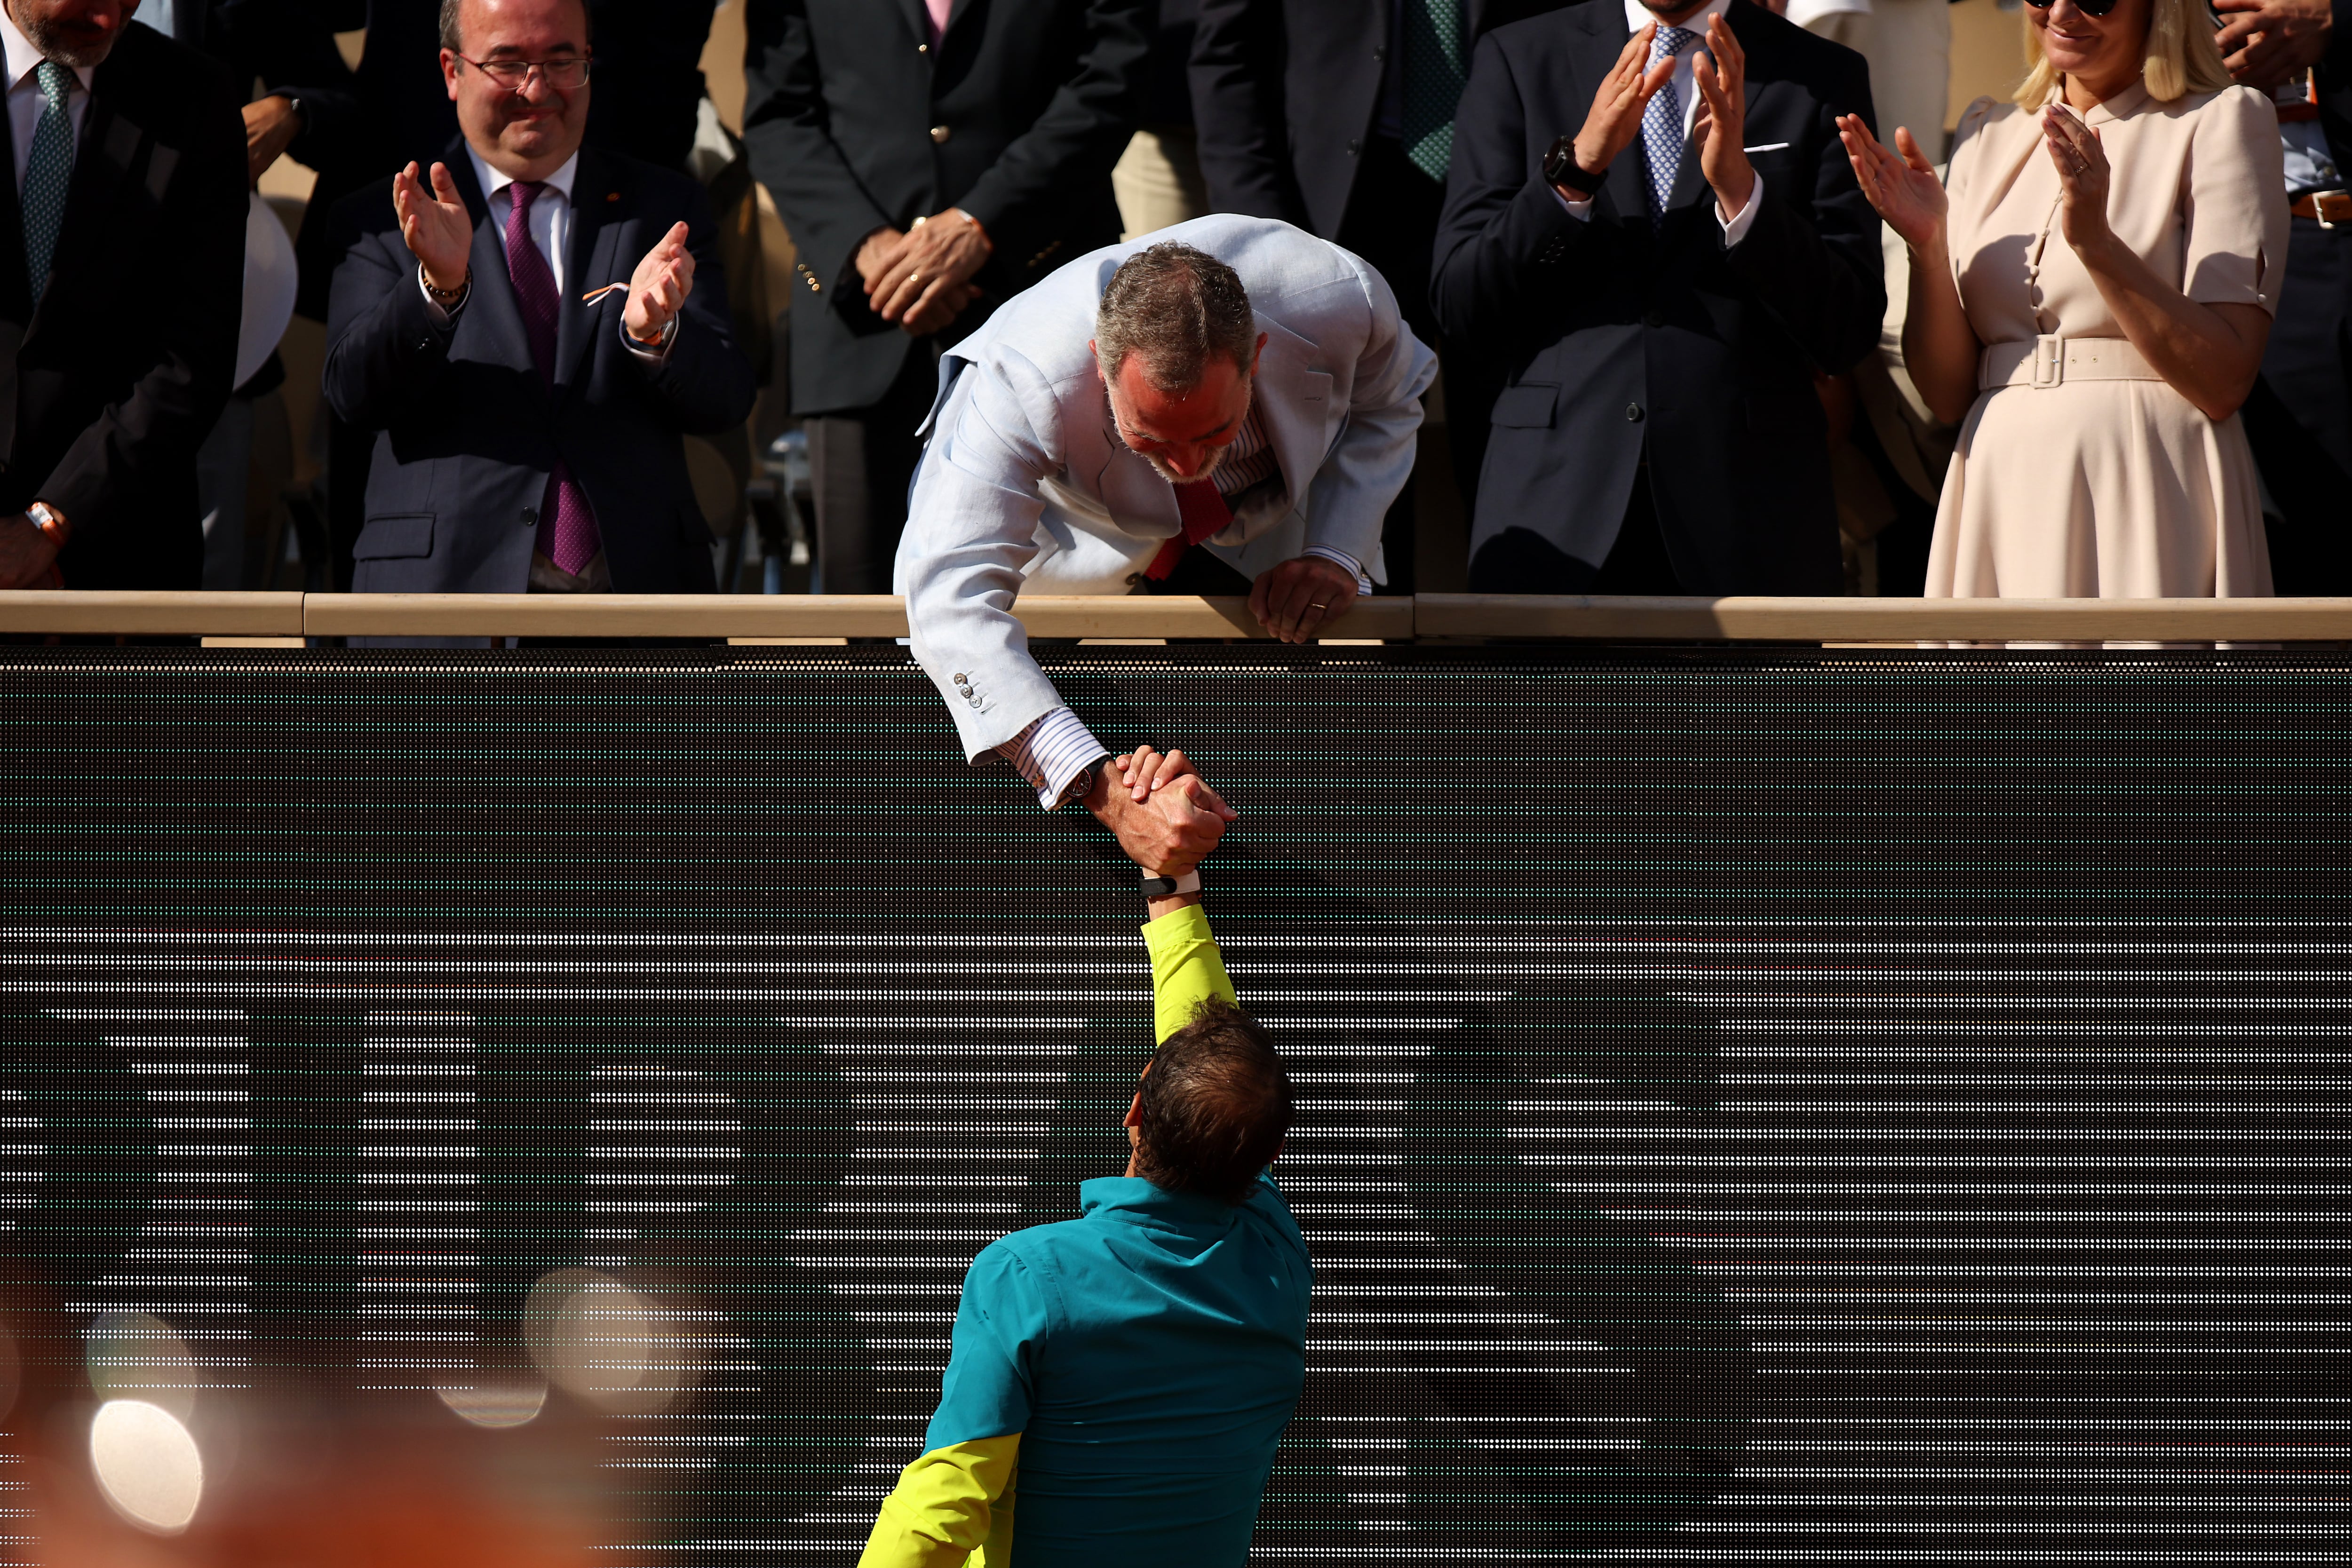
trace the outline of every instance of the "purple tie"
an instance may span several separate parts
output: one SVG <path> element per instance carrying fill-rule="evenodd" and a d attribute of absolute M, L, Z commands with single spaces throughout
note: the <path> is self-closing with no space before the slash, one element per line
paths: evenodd
<path fill-rule="evenodd" d="M 558 290 L 551 269 L 530 237 L 529 220 L 530 206 L 546 187 L 540 183 L 516 181 L 509 185 L 512 204 L 505 232 L 507 263 L 513 292 L 522 313 L 534 362 L 550 392 L 553 387 L 560 305 Z M 593 514 L 585 497 L 559 455 L 551 468 L 541 507 L 535 549 L 562 570 L 576 577 L 598 553 L 602 544 Z"/>

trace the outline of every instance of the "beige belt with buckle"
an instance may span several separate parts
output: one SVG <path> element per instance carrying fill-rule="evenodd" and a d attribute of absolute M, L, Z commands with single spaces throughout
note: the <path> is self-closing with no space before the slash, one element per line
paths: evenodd
<path fill-rule="evenodd" d="M 1979 390 L 2021 385 L 2044 390 L 2068 382 L 2164 381 L 2163 377 L 2127 340 L 2117 338 L 2072 338 L 2050 333 L 2032 340 L 1994 343 L 1985 347 L 1979 360 Z"/>

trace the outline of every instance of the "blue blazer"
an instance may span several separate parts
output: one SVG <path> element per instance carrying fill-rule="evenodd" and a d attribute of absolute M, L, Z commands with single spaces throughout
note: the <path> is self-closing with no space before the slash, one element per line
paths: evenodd
<path fill-rule="evenodd" d="M 1832 122 L 1843 112 L 1874 122 L 1863 57 L 1798 28 L 1759 5 L 1732 4 L 1726 16 L 1748 57 L 1745 136 L 1762 188 L 1757 218 L 1739 246 L 1727 248 L 1694 150 L 1685 149 L 1659 231 L 1649 223 L 1640 138 L 1612 162 L 1586 221 L 1568 214 L 1539 172 L 1552 141 L 1582 126 L 1597 88 L 1630 37 L 1616 0 L 1591 0 L 1490 32 L 1478 45 L 1459 110 L 1434 261 L 1433 306 L 1448 339 L 1467 341 L 1507 370 L 1477 491 L 1473 549 L 1508 528 L 1530 529 L 1564 552 L 1598 566 L 1612 546 L 1645 453 L 1663 538 L 1683 584 L 1699 593 L 1835 594 L 1843 579 L 1825 427 L 1812 375 L 1846 371 L 1875 347 L 1885 304 L 1879 221 L 1860 193 Z"/>
<path fill-rule="evenodd" d="M 594 508 L 615 591 L 637 592 L 710 591 L 709 535 L 691 487 L 682 435 L 728 430 L 748 417 L 755 393 L 753 369 L 734 344 L 712 211 L 700 185 L 684 174 L 583 149 L 577 167 L 552 392 L 536 369 L 506 267 L 502 219 L 489 213 L 460 142 L 443 155 L 475 221 L 472 295 L 450 328 L 433 325 L 394 214 L 388 179 L 348 198 L 337 214 L 341 260 L 332 281 L 325 394 L 345 422 L 378 431 L 352 578 L 355 591 L 524 591 L 548 476 L 560 455 Z M 698 271 L 668 355 L 658 365 L 639 361 L 621 340 L 619 294 L 587 307 L 582 294 L 630 277 L 644 255 L 678 221 L 688 222 Z"/>

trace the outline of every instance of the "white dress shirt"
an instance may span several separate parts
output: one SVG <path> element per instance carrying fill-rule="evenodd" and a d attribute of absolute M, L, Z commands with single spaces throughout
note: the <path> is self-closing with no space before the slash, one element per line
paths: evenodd
<path fill-rule="evenodd" d="M 4 8 L 0 8 L 0 46 L 4 46 L 7 86 L 6 105 L 13 144 L 14 177 L 20 193 L 26 172 L 34 135 L 47 101 L 35 74 L 44 57 L 23 34 Z M 68 89 L 67 110 L 72 140 L 77 148 L 89 107 L 92 68 L 72 68 L 75 85 Z"/>
<path fill-rule="evenodd" d="M 1702 51 L 1709 19 L 1726 12 L 1734 0 L 1711 0 L 1708 5 L 1676 25 L 1698 35 L 1700 39 L 1675 56 L 1670 83 L 1682 103 L 1685 142 L 1690 138 L 1699 100 L 1695 77 L 1695 60 Z M 1759 175 L 1742 211 L 1726 220 L 1717 203 L 1715 210 L 1727 246 L 1738 245 L 1752 226 L 1765 188 Z M 1630 35 L 1659 18 L 1639 0 L 1622 0 Z M 1580 221 L 1590 219 L 1591 199 L 1575 200 L 1555 189 L 1555 194 L 1566 211 Z M 1618 157 L 1635 157 L 1639 133 Z"/>

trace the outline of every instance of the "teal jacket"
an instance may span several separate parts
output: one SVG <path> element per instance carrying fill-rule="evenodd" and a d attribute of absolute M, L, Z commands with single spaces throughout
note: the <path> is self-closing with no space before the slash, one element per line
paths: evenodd
<path fill-rule="evenodd" d="M 983 1249 L 967 1273 L 941 1396 L 920 1458 L 908 1467 L 878 1517 L 860 1568 L 1223 1568 L 1244 1563 L 1277 1442 L 1301 1391 L 1311 1270 L 1304 1241 L 1270 1176 L 1238 1207 L 1119 1176 L 1083 1184 L 1080 1218 L 1010 1234 Z M 1144 927 L 1153 960 L 1157 1034 L 1163 1040 L 1209 997 L 1234 998 L 1203 914 L 1193 905 Z"/>

